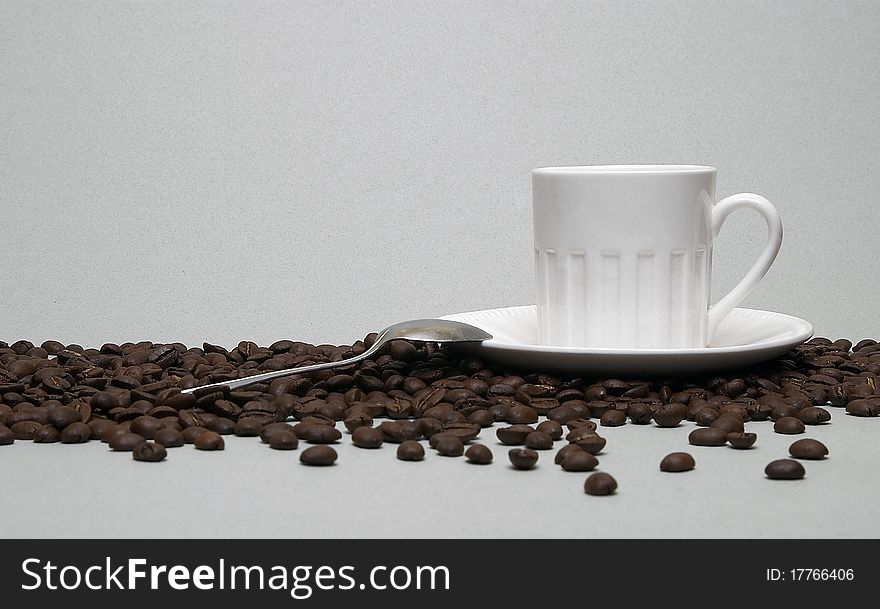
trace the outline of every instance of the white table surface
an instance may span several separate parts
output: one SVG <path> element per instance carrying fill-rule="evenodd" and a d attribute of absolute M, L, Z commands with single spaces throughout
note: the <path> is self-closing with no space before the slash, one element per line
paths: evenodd
<path fill-rule="evenodd" d="M 396 445 L 387 444 L 377 451 L 354 448 L 347 433 L 338 446 L 338 464 L 329 468 L 305 467 L 297 460 L 305 444 L 293 452 L 272 450 L 255 438 L 227 437 L 224 452 L 201 452 L 189 445 L 171 450 L 165 463 L 136 463 L 129 453 L 114 453 L 99 441 L 81 445 L 37 445 L 24 441 L 0 448 L 0 537 L 160 537 L 285 538 L 313 537 L 472 538 L 523 537 L 567 538 L 620 537 L 649 538 L 880 537 L 880 524 L 873 510 L 879 499 L 880 419 L 853 418 L 834 408 L 832 422 L 795 437 L 775 434 L 769 421 L 747 424 L 759 439 L 751 450 L 688 446 L 686 437 L 695 425 L 687 422 L 675 429 L 630 425 L 599 430 L 609 440 L 598 469 L 613 474 L 620 485 L 615 496 L 593 497 L 582 492 L 586 473 L 566 473 L 553 463 L 554 451 L 543 451 L 535 471 L 513 471 L 491 427 L 480 438 L 492 448 L 496 462 L 487 466 L 470 465 L 462 458 L 442 458 L 430 449 L 422 463 L 399 462 L 395 457 Z M 787 448 L 795 439 L 814 437 L 828 444 L 831 456 L 822 462 L 804 461 L 808 476 L 801 481 L 775 481 L 764 478 L 763 469 L 769 461 L 787 456 Z M 658 463 L 667 452 L 690 451 L 698 465 L 692 472 L 674 474 L 659 472 Z"/>

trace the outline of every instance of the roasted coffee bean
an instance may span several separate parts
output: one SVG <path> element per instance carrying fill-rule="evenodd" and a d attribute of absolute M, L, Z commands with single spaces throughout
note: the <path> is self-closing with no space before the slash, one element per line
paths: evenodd
<path fill-rule="evenodd" d="M 107 419 L 92 419 L 87 424 L 91 430 L 91 440 L 102 440 L 102 434 L 109 429 L 115 427 L 116 423 Z"/>
<path fill-rule="evenodd" d="M 588 419 L 580 418 L 579 419 L 571 420 L 566 423 L 566 425 L 570 431 L 583 428 L 588 428 L 594 431 L 597 429 L 597 423 Z"/>
<path fill-rule="evenodd" d="M 436 436 L 437 440 L 434 444 L 434 448 L 440 455 L 444 456 L 457 457 L 462 455 L 464 451 L 464 447 L 462 441 L 457 437 L 443 433 Z"/>
<path fill-rule="evenodd" d="M 425 451 L 423 447 L 419 442 L 412 440 L 407 440 L 399 444 L 396 453 L 398 459 L 404 461 L 422 461 L 425 456 Z"/>
<path fill-rule="evenodd" d="M 278 430 L 270 435 L 268 443 L 271 448 L 279 450 L 293 450 L 297 448 L 299 442 L 297 436 L 291 431 Z"/>
<path fill-rule="evenodd" d="M 598 465 L 598 460 L 593 454 L 580 450 L 574 450 L 565 455 L 562 459 L 560 464 L 563 470 L 571 472 L 593 471 Z"/>
<path fill-rule="evenodd" d="M 688 408 L 681 404 L 671 403 L 664 405 L 653 414 L 653 419 L 657 426 L 666 428 L 678 426 L 687 416 Z"/>
<path fill-rule="evenodd" d="M 539 456 L 537 452 L 528 448 L 514 448 L 509 451 L 508 454 L 509 459 L 514 468 L 521 470 L 527 470 L 533 468 L 536 463 L 537 463 Z"/>
<path fill-rule="evenodd" d="M 720 416 L 718 411 L 714 408 L 707 406 L 702 407 L 695 413 L 694 422 L 699 426 L 711 426 Z"/>
<path fill-rule="evenodd" d="M 362 426 L 355 429 L 352 433 L 351 439 L 353 444 L 361 448 L 372 449 L 381 447 L 383 443 L 383 434 L 379 429 L 366 426 Z"/>
<path fill-rule="evenodd" d="M 626 412 L 633 424 L 647 424 L 651 422 L 653 415 L 649 405 L 641 402 L 630 402 L 627 408 Z"/>
<path fill-rule="evenodd" d="M 805 432 L 805 426 L 803 422 L 797 418 L 793 417 L 782 417 L 775 422 L 774 427 L 774 432 L 781 434 L 799 434 Z"/>
<path fill-rule="evenodd" d="M 215 432 L 205 430 L 194 437 L 193 445 L 196 449 L 213 451 L 214 450 L 222 450 L 226 447 L 223 438 Z"/>
<path fill-rule="evenodd" d="M 828 448 L 822 443 L 813 439 L 801 439 L 793 443 L 789 448 L 789 452 L 791 456 L 798 459 L 817 460 L 824 459 L 828 454 Z"/>
<path fill-rule="evenodd" d="M 553 441 L 561 439 L 564 433 L 562 425 L 555 421 L 550 420 L 546 420 L 536 425 L 536 431 L 543 432 L 549 435 Z"/>
<path fill-rule="evenodd" d="M 568 455 L 574 452 L 585 452 L 581 447 L 576 444 L 569 444 L 564 446 L 559 450 L 557 452 L 554 460 L 555 464 L 560 465 Z"/>
<path fill-rule="evenodd" d="M 75 422 L 82 422 L 82 416 L 79 411 L 69 406 L 58 406 L 48 413 L 47 422 L 60 430 Z"/>
<path fill-rule="evenodd" d="M 626 414 L 622 411 L 614 409 L 607 411 L 601 415 L 600 421 L 600 425 L 607 427 L 615 427 L 624 425 L 626 422 Z"/>
<path fill-rule="evenodd" d="M 130 428 L 132 432 L 142 436 L 147 439 L 153 439 L 158 431 L 164 427 L 164 424 L 160 422 L 160 420 L 148 415 L 143 415 L 132 420 Z"/>
<path fill-rule="evenodd" d="M 515 446 L 523 445 L 527 436 L 535 431 L 535 429 L 528 425 L 519 424 L 508 427 L 496 429 L 496 436 L 503 444 Z"/>
<path fill-rule="evenodd" d="M 727 432 L 721 429 L 710 427 L 696 428 L 689 434 L 688 439 L 689 443 L 696 446 L 722 446 L 726 444 L 726 440 Z"/>
<path fill-rule="evenodd" d="M 217 433 L 221 435 L 229 435 L 234 433 L 235 423 L 229 419 L 218 417 L 208 421 L 205 426 L 209 430 Z"/>
<path fill-rule="evenodd" d="M 536 450 L 550 450 L 553 446 L 553 438 L 547 433 L 539 431 L 534 431 L 526 436 L 524 444 L 529 448 Z"/>
<path fill-rule="evenodd" d="M 468 462 L 475 464 L 490 464 L 493 459 L 493 455 L 490 449 L 484 445 L 480 444 L 471 444 L 465 452 L 465 456 Z"/>
<path fill-rule="evenodd" d="M 586 480 L 584 488 L 586 493 L 590 495 L 601 496 L 613 494 L 617 488 L 617 483 L 615 479 L 607 473 L 601 472 L 591 474 Z"/>
<path fill-rule="evenodd" d="M 689 471 L 695 468 L 695 459 L 689 453 L 683 452 L 674 452 L 665 456 L 660 463 L 660 470 L 666 472 L 680 472 Z"/>
<path fill-rule="evenodd" d="M 324 445 L 309 447 L 300 454 L 300 462 L 306 465 L 319 466 L 329 466 L 334 464 L 338 456 L 335 450 L 330 446 Z"/>
<path fill-rule="evenodd" d="M 443 425 L 439 420 L 428 417 L 423 417 L 416 420 L 417 428 L 421 435 L 428 439 L 437 434 L 443 432 Z"/>
<path fill-rule="evenodd" d="M 594 428 L 586 427 L 582 427 L 571 430 L 565 437 L 566 441 L 570 443 L 575 443 L 581 439 L 591 437 L 598 435 Z"/>
<path fill-rule="evenodd" d="M 408 421 L 386 421 L 377 426 L 382 435 L 383 441 L 391 443 L 401 443 L 407 440 L 417 440 L 421 435 L 421 426 L 413 421 L 411 426 Z M 437 435 L 439 434 L 434 434 L 432 438 Z"/>
<path fill-rule="evenodd" d="M 0 424 L 0 446 L 10 445 L 14 443 L 15 438 L 15 434 L 9 428 L 4 425 Z"/>
<path fill-rule="evenodd" d="M 732 432 L 727 434 L 726 439 L 732 448 L 739 449 L 747 449 L 753 446 L 757 438 L 757 434 L 748 432 Z"/>
<path fill-rule="evenodd" d="M 826 409 L 816 406 L 812 406 L 799 410 L 798 417 L 804 424 L 811 425 L 817 425 L 825 423 L 831 420 L 831 413 Z"/>
<path fill-rule="evenodd" d="M 54 425 L 46 424 L 35 430 L 32 439 L 34 443 L 55 443 L 60 441 L 61 433 Z"/>
<path fill-rule="evenodd" d="M 536 423 L 538 419 L 538 415 L 535 410 L 525 405 L 518 404 L 508 408 L 505 414 L 505 418 L 509 424 L 529 424 Z"/>
<path fill-rule="evenodd" d="M 113 436 L 108 443 L 110 448 L 115 451 L 131 451 L 139 444 L 145 440 L 141 435 L 129 432 L 123 431 Z"/>
<path fill-rule="evenodd" d="M 744 429 L 743 421 L 737 416 L 727 415 L 723 415 L 711 423 L 710 428 L 720 429 L 726 433 L 742 433 Z"/>
<path fill-rule="evenodd" d="M 444 426 L 444 432 L 456 436 L 465 444 L 476 438 L 479 434 L 481 428 L 477 425 L 464 422 L 457 422 L 455 423 L 450 423 Z"/>
<path fill-rule="evenodd" d="M 142 441 L 132 449 L 132 455 L 134 460 L 146 462 L 158 462 L 164 460 L 167 455 L 166 447 L 156 442 Z"/>
<path fill-rule="evenodd" d="M 90 427 L 86 424 L 81 422 L 75 422 L 68 425 L 61 431 L 60 438 L 60 442 L 67 444 L 74 444 L 87 442 L 91 439 L 92 431 Z"/>
<path fill-rule="evenodd" d="M 846 406 L 846 412 L 851 415 L 861 417 L 872 417 L 880 415 L 880 400 L 872 399 L 857 399 L 849 402 Z"/>
<path fill-rule="evenodd" d="M 491 427 L 495 421 L 494 417 L 487 409 L 474 410 L 471 414 L 469 414 L 467 419 L 469 423 L 476 424 L 483 428 Z"/>
<path fill-rule="evenodd" d="M 296 435 L 301 439 L 311 444 L 330 444 L 340 440 L 342 436 L 341 432 L 334 427 L 328 425 L 305 423 L 300 423 L 296 428 Z"/>
<path fill-rule="evenodd" d="M 606 444 L 606 439 L 596 434 L 595 435 L 578 438 L 574 443 L 578 445 L 583 450 L 591 454 L 597 454 L 603 450 Z"/>
<path fill-rule="evenodd" d="M 792 459 L 779 459 L 768 464 L 765 469 L 766 476 L 771 479 L 790 480 L 802 479 L 805 475 L 805 469 L 799 462 Z"/>
<path fill-rule="evenodd" d="M 270 441 L 271 437 L 277 433 L 294 433 L 296 436 L 293 425 L 283 422 L 278 422 L 274 423 L 271 423 L 263 427 L 260 432 L 259 436 L 262 442 L 268 444 Z"/>
<path fill-rule="evenodd" d="M 201 435 L 209 432 L 206 428 L 199 426 L 185 428 L 182 432 L 182 435 L 186 444 L 194 444 L 196 439 Z"/>
<path fill-rule="evenodd" d="M 32 440 L 36 431 L 41 427 L 41 423 L 31 420 L 24 420 L 13 424 L 10 428 L 16 440 Z"/>
<path fill-rule="evenodd" d="M 159 443 L 167 448 L 180 447 L 186 443 L 181 432 L 173 428 L 165 427 L 156 432 L 154 438 L 155 442 Z"/>

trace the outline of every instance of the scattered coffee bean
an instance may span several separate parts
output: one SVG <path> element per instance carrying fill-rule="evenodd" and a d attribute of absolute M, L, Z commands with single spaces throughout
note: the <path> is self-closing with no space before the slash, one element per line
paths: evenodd
<path fill-rule="evenodd" d="M 812 406 L 799 410 L 798 417 L 805 425 L 817 425 L 825 423 L 831 420 L 831 413 L 826 409 L 816 406 Z"/>
<path fill-rule="evenodd" d="M 321 466 L 328 466 L 334 464 L 338 456 L 335 450 L 330 445 L 319 445 L 305 449 L 300 455 L 300 460 L 304 465 Z"/>
<path fill-rule="evenodd" d="M 524 444 L 527 436 L 535 431 L 535 429 L 528 425 L 519 424 L 508 427 L 496 429 L 496 436 L 503 444 L 515 446 Z"/>
<path fill-rule="evenodd" d="M 574 431 L 576 429 L 580 429 L 585 427 L 590 429 L 594 431 L 597 429 L 597 425 L 595 422 L 588 419 L 578 418 L 579 419 L 569 420 L 566 425 L 570 431 Z"/>
<path fill-rule="evenodd" d="M 540 431 L 534 431 L 526 436 L 525 441 L 525 445 L 529 448 L 536 450 L 548 450 L 553 448 L 553 440 L 548 433 Z"/>
<path fill-rule="evenodd" d="M 580 437 L 572 443 L 574 443 L 583 450 L 591 454 L 597 454 L 603 450 L 606 444 L 606 439 L 594 433 L 593 435 Z"/>
<path fill-rule="evenodd" d="M 60 441 L 60 432 L 54 425 L 46 424 L 35 430 L 32 439 L 34 443 L 55 443 Z"/>
<path fill-rule="evenodd" d="M 626 415 L 623 411 L 612 409 L 613 410 L 608 410 L 601 415 L 600 421 L 600 425 L 607 427 L 615 427 L 624 425 L 626 422 Z"/>
<path fill-rule="evenodd" d="M 782 417 L 775 422 L 774 427 L 774 432 L 781 434 L 799 434 L 805 432 L 805 426 L 803 422 L 797 418 L 793 417 Z"/>
<path fill-rule="evenodd" d="M 439 434 L 432 439 L 437 438 L 437 440 L 434 444 L 433 448 L 442 456 L 456 457 L 461 456 L 464 452 L 464 447 L 462 441 L 457 437 L 451 435 L 443 434 Z"/>
<path fill-rule="evenodd" d="M 491 451 L 487 446 L 480 444 L 471 444 L 465 453 L 466 458 L 470 463 L 477 464 L 490 464 L 493 459 L 493 455 Z"/>
<path fill-rule="evenodd" d="M 173 428 L 165 427 L 156 432 L 154 439 L 156 442 L 166 447 L 166 448 L 179 447 L 183 446 L 185 442 L 184 438 L 181 432 Z"/>
<path fill-rule="evenodd" d="M 115 423 L 107 419 L 92 419 L 87 424 L 91 431 L 91 435 L 90 439 L 95 440 L 101 440 L 104 432 L 111 428 L 116 427 Z"/>
<path fill-rule="evenodd" d="M 658 410 L 653 415 L 654 422 L 660 427 L 668 428 L 677 426 L 687 417 L 688 409 L 685 405 L 676 403 L 670 403 L 664 405 Z"/>
<path fill-rule="evenodd" d="M 528 448 L 514 448 L 509 451 L 508 454 L 509 459 L 514 468 L 521 470 L 527 470 L 533 468 L 536 463 L 537 463 L 539 456 L 537 452 Z"/>
<path fill-rule="evenodd" d="M 210 431 L 205 428 L 200 426 L 194 426 L 192 427 L 188 427 L 182 431 L 182 435 L 185 443 L 190 444 L 194 444 L 196 439 L 201 435 Z M 214 431 L 209 433 L 215 433 Z"/>
<path fill-rule="evenodd" d="M 48 413 L 47 421 L 58 429 L 61 430 L 73 423 L 82 421 L 82 416 L 78 410 L 68 406 L 58 406 Z"/>
<path fill-rule="evenodd" d="M 591 474 L 586 480 L 584 488 L 586 493 L 590 495 L 601 496 L 613 494 L 617 488 L 617 483 L 615 479 L 607 473 L 601 472 Z"/>
<path fill-rule="evenodd" d="M 757 434 L 748 432 L 734 432 L 727 434 L 726 439 L 732 448 L 739 449 L 747 449 L 751 447 L 755 444 L 757 438 Z"/>
<path fill-rule="evenodd" d="M 564 446 L 556 453 L 554 461 L 556 465 L 561 465 L 565 458 L 570 454 L 574 452 L 586 452 L 581 447 L 576 444 L 569 444 Z"/>
<path fill-rule="evenodd" d="M 817 460 L 824 459 L 829 453 L 828 449 L 823 443 L 813 439 L 802 439 L 794 442 L 789 448 L 789 452 L 791 456 L 798 459 Z"/>
<path fill-rule="evenodd" d="M 538 415 L 536 411 L 528 406 L 518 404 L 509 407 L 506 412 L 505 417 L 508 423 L 515 424 L 527 424 L 536 423 L 538 419 Z"/>
<path fill-rule="evenodd" d="M 148 462 L 158 462 L 164 460 L 167 455 L 166 448 L 161 444 L 154 442 L 142 441 L 132 449 L 133 460 Z"/>
<path fill-rule="evenodd" d="M 297 436 L 291 431 L 286 431 L 280 430 L 270 435 L 268 445 L 272 448 L 278 450 L 293 450 L 297 448 L 299 442 Z"/>
<path fill-rule="evenodd" d="M 576 472 L 591 471 L 598 466 L 598 460 L 594 455 L 582 450 L 574 450 L 565 455 L 560 464 L 563 470 L 571 472 Z"/>
<path fill-rule="evenodd" d="M 400 443 L 397 449 L 397 459 L 404 461 L 422 461 L 425 456 L 425 451 L 422 445 L 418 441 L 412 440 L 407 440 L 401 443 Z"/>
<path fill-rule="evenodd" d="M 225 448 L 225 443 L 222 437 L 215 432 L 204 430 L 205 431 L 195 436 L 193 444 L 196 449 L 209 451 L 222 450 Z M 189 430 L 184 430 L 184 433 Z"/>
<path fill-rule="evenodd" d="M 234 427 L 234 435 L 242 437 L 253 437 L 259 435 L 263 427 L 263 423 L 256 417 L 245 417 L 238 420 Z"/>
<path fill-rule="evenodd" d="M 61 432 L 60 437 L 60 442 L 67 444 L 87 443 L 91 438 L 92 430 L 86 423 L 78 422 L 73 422 L 65 427 Z"/>
<path fill-rule="evenodd" d="M 726 444 L 727 432 L 721 429 L 710 427 L 705 427 L 696 429 L 689 434 L 688 439 L 689 443 L 696 446 L 722 446 Z"/>
<path fill-rule="evenodd" d="M 112 436 L 108 443 L 110 448 L 115 451 L 119 451 L 126 452 L 131 451 L 139 444 L 145 440 L 142 436 L 130 432 L 122 431 Z"/>
<path fill-rule="evenodd" d="M 846 412 L 851 415 L 861 417 L 874 417 L 880 415 L 880 400 L 872 399 L 858 399 L 849 402 L 846 406 Z"/>
<path fill-rule="evenodd" d="M 805 475 L 804 467 L 799 462 L 792 459 L 779 459 L 768 464 L 765 469 L 766 476 L 771 479 L 790 480 L 802 479 Z"/>
<path fill-rule="evenodd" d="M 660 463 L 660 470 L 666 472 L 682 472 L 691 470 L 695 468 L 695 459 L 689 453 L 683 452 L 674 452 L 665 456 Z"/>
<path fill-rule="evenodd" d="M 147 439 L 153 439 L 158 431 L 164 427 L 164 425 L 160 420 L 148 415 L 144 415 L 131 420 L 130 430 Z"/>
<path fill-rule="evenodd" d="M 744 431 L 744 427 L 742 419 L 736 416 L 726 415 L 722 415 L 710 424 L 710 428 L 718 429 L 722 431 L 726 434 L 733 433 L 741 433 Z"/>
<path fill-rule="evenodd" d="M 334 427 L 327 425 L 311 424 L 301 423 L 296 429 L 296 435 L 301 439 L 311 444 L 331 444 L 343 438 L 341 432 Z"/>
<path fill-rule="evenodd" d="M 0 424 L 0 446 L 10 445 L 14 443 L 15 437 L 14 433 L 10 429 L 4 425 Z"/>
<path fill-rule="evenodd" d="M 550 420 L 546 420 L 538 424 L 535 431 L 543 432 L 547 434 L 555 441 L 561 439 L 564 433 L 562 425 L 556 421 Z"/>
<path fill-rule="evenodd" d="M 383 437 L 382 433 L 379 429 L 366 426 L 362 426 L 355 429 L 352 433 L 351 438 L 354 445 L 361 448 L 374 449 L 381 447 L 383 443 Z"/>

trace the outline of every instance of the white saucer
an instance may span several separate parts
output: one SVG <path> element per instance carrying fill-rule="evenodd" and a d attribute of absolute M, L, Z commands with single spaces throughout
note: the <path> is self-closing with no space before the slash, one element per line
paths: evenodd
<path fill-rule="evenodd" d="M 489 332 L 494 338 L 483 343 L 461 347 L 481 357 L 516 368 L 528 368 L 535 371 L 554 371 L 586 376 L 615 374 L 624 376 L 682 375 L 749 366 L 781 355 L 810 338 L 813 333 L 812 325 L 803 319 L 775 312 L 737 308 L 721 321 L 709 347 L 681 349 L 625 349 L 554 347 L 537 345 L 537 314 L 535 305 L 527 305 L 447 315 L 442 318 L 468 323 Z"/>

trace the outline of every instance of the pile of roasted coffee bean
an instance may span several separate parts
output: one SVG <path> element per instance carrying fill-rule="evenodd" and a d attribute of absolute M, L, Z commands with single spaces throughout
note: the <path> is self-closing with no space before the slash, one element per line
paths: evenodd
<path fill-rule="evenodd" d="M 148 342 L 107 344 L 96 350 L 49 340 L 38 346 L 24 340 L 0 344 L 0 445 L 26 440 L 38 443 L 103 441 L 114 451 L 130 452 L 136 461 L 161 462 L 169 449 L 189 444 L 200 450 L 223 450 L 225 435 L 254 436 L 274 450 L 297 450 L 302 441 L 313 446 L 298 452 L 303 465 L 332 466 L 338 457 L 332 445 L 347 437 L 357 447 L 371 451 L 389 443 L 397 445 L 396 458 L 407 462 L 425 459 L 425 442 L 435 453 L 481 465 L 493 463 L 492 449 L 475 441 L 490 426 L 500 443 L 509 446 L 508 460 L 514 469 L 530 470 L 543 452 L 562 444 L 554 459 L 566 472 L 592 472 L 606 443 L 598 428 L 630 424 L 672 428 L 690 420 L 696 424 L 688 439 L 692 445 L 749 449 L 758 436 L 745 428 L 750 421 L 772 420 L 775 434 L 802 434 L 808 426 L 828 424 L 833 408 L 861 418 L 880 415 L 880 344 L 870 339 L 857 343 L 816 338 L 757 368 L 719 376 L 639 380 L 572 378 L 537 372 L 514 372 L 430 343 L 394 342 L 371 360 L 305 376 L 295 375 L 237 390 L 182 394 L 182 389 L 231 380 L 268 371 L 344 359 L 363 353 L 377 338 L 372 334 L 350 346 L 313 345 L 284 339 L 265 348 L 246 341 L 231 349 L 205 343 L 202 348 Z M 802 479 L 805 470 L 798 460 L 824 458 L 829 450 L 817 440 L 801 439 L 790 446 L 792 458 L 770 462 L 764 473 L 771 479 Z M 614 494 L 618 483 L 607 473 L 595 472 L 584 482 L 587 494 Z M 694 458 L 679 451 L 666 456 L 659 465 L 664 472 L 682 472 L 695 468 Z"/>

